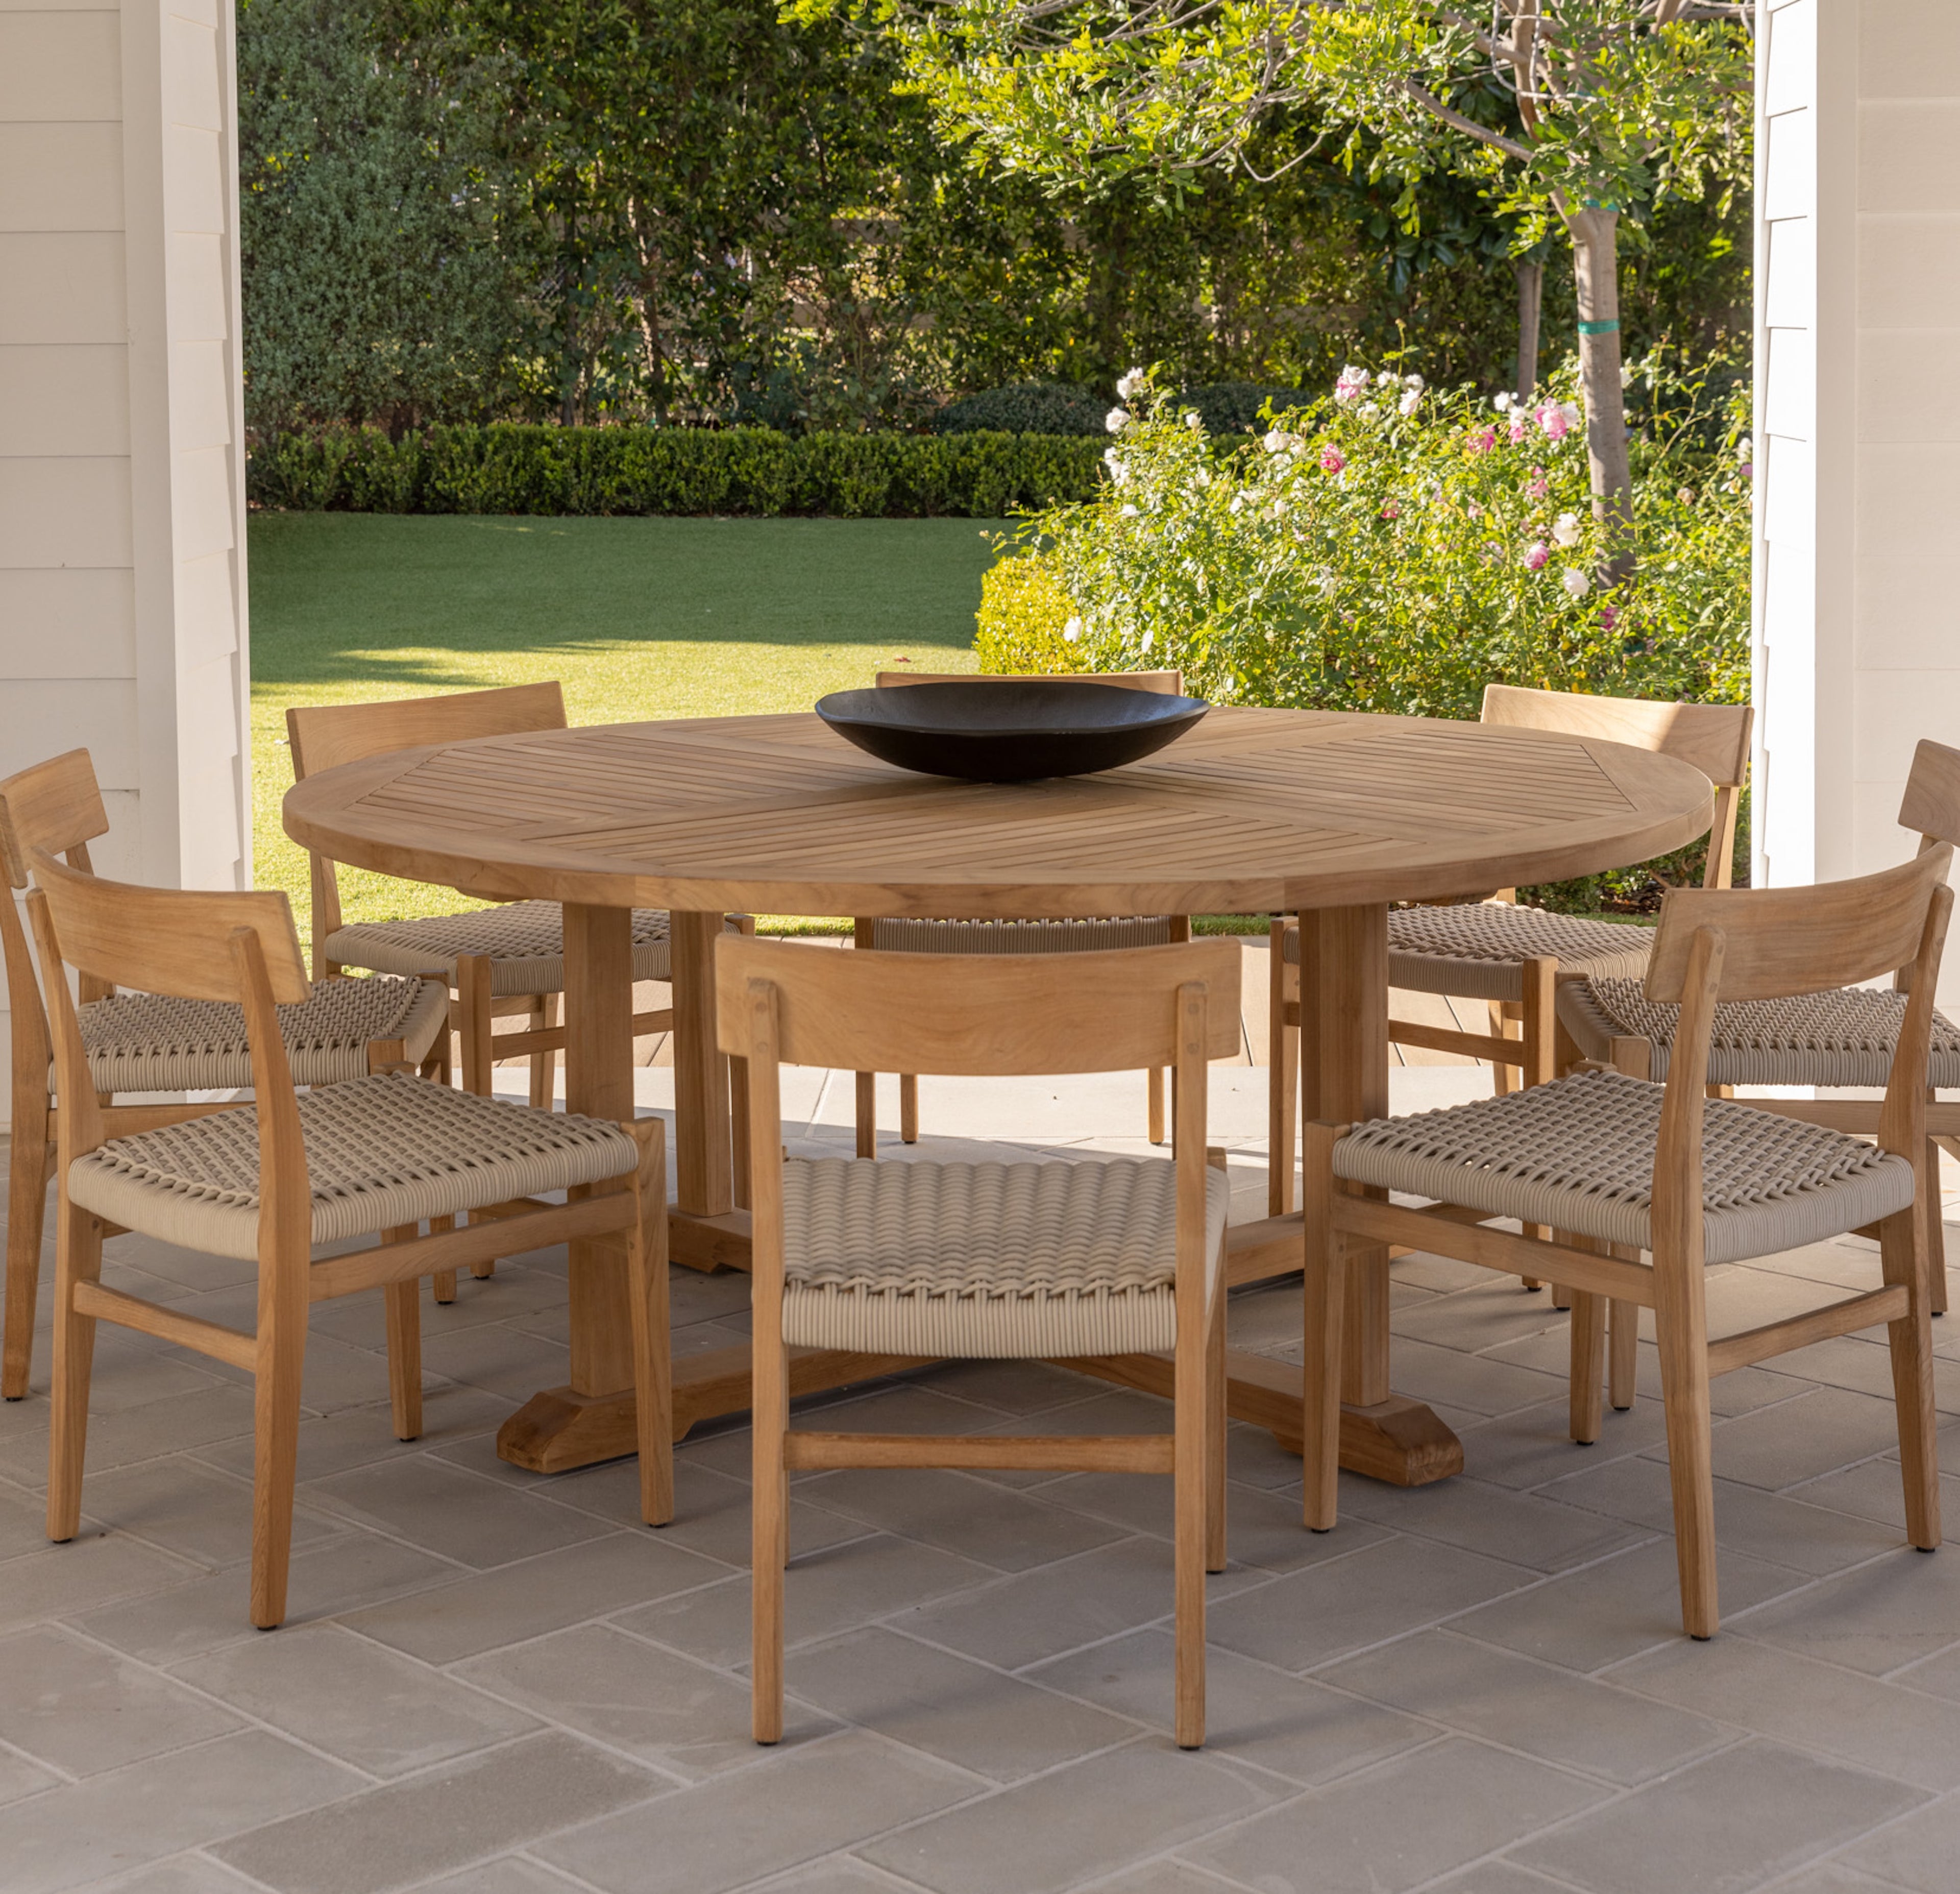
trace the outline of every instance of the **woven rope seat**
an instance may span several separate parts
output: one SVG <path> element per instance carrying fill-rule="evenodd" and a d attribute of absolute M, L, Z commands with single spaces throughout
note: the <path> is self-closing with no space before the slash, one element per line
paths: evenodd
<path fill-rule="evenodd" d="M 1600 977 L 1643 975 L 1651 950 L 1651 929 L 1592 921 L 1502 902 L 1392 909 L 1388 917 L 1388 978 L 1391 988 L 1494 1001 L 1519 1001 L 1522 996 L 1522 962 L 1534 957 L 1556 957 L 1561 972 Z M 1287 959 L 1298 960 L 1298 935 L 1290 929 L 1286 937 Z"/>
<path fill-rule="evenodd" d="M 1828 1087 L 1884 1087 L 1888 1081 L 1907 996 L 1895 991 L 1844 988 L 1793 998 L 1717 1005 L 1707 1071 L 1710 1082 L 1726 1084 L 1805 1084 Z M 1656 1081 L 1666 1077 L 1680 1017 L 1678 1005 L 1650 1001 L 1638 979 L 1618 978 L 1562 985 L 1558 995 L 1558 1016 L 1585 1057 L 1607 1060 L 1615 1036 L 1644 1037 L 1652 1046 L 1650 1074 Z M 1929 1081 L 1936 1089 L 1960 1088 L 1960 1030 L 1936 1011 L 1932 1028 Z"/>
<path fill-rule="evenodd" d="M 1025 1358 L 1168 1350 L 1175 1345 L 1176 1166 L 1169 1160 L 988 1163 L 793 1160 L 784 1166 L 784 1340 L 795 1345 L 934 1357 Z M 1215 1259 L 1223 1243 L 1229 1189 L 1222 1173 L 1208 1172 L 1206 1253 Z"/>
<path fill-rule="evenodd" d="M 85 1004 L 78 1008 L 81 1032 L 96 1088 L 105 1093 L 241 1089 L 253 1084 L 243 1012 L 237 1004 L 129 992 Z M 277 1008 L 294 1082 L 311 1087 L 339 1084 L 366 1075 L 370 1041 L 400 1039 L 406 1059 L 419 1064 L 447 1026 L 449 1002 L 447 988 L 434 982 L 391 976 L 321 981 L 306 1001 Z"/>
<path fill-rule="evenodd" d="M 1123 918 L 1021 921 L 881 918 L 873 922 L 872 947 L 878 950 L 976 954 L 1013 954 L 1117 950 L 1167 944 L 1171 938 L 1169 916 L 1142 916 Z"/>
<path fill-rule="evenodd" d="M 398 974 L 445 972 L 453 980 L 455 960 L 460 955 L 487 955 L 493 961 L 492 990 L 495 996 L 552 995 L 564 990 L 562 907 L 553 901 L 520 901 L 469 913 L 344 927 L 329 935 L 323 944 L 326 957 L 339 964 Z M 632 922 L 633 979 L 666 981 L 671 978 L 669 916 L 663 909 L 634 909 Z"/>
<path fill-rule="evenodd" d="M 638 1147 L 618 1124 L 482 1098 L 404 1074 L 364 1077 L 298 1098 L 312 1197 L 311 1240 L 317 1246 L 517 1198 L 624 1175 L 636 1169 Z M 68 1182 L 72 1200 L 113 1223 L 205 1253 L 250 1260 L 258 1255 L 259 1150 L 256 1112 L 248 1106 L 110 1141 L 71 1164 Z"/>
<path fill-rule="evenodd" d="M 1583 1074 L 1466 1106 L 1358 1125 L 1335 1146 L 1334 1170 L 1338 1176 L 1640 1248 L 1650 1249 L 1653 1171 L 1664 1087 L 1611 1072 Z M 1704 1259 L 1710 1264 L 1777 1253 L 1841 1234 L 1911 1205 L 1914 1196 L 1914 1170 L 1906 1160 L 1844 1134 L 1724 1100 L 1707 1101 L 1704 1132 Z"/>

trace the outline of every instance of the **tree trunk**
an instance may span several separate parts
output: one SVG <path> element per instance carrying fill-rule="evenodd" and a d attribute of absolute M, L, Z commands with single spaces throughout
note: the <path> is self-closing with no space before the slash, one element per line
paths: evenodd
<path fill-rule="evenodd" d="M 1529 401 L 1537 384 L 1544 267 L 1542 263 L 1519 260 L 1515 263 L 1519 301 L 1519 337 L 1516 368 L 1516 398 L 1521 403 Z"/>
<path fill-rule="evenodd" d="M 1573 243 L 1580 364 L 1594 513 L 1606 526 L 1609 549 L 1607 577 L 1616 584 L 1630 575 L 1634 562 L 1630 468 L 1621 385 L 1617 272 L 1617 212 L 1601 208 L 1573 209 L 1560 205 Z"/>

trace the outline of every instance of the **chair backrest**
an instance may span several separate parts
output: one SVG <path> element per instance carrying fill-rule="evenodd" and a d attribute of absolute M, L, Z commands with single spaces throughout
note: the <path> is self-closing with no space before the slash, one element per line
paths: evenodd
<path fill-rule="evenodd" d="M 284 893 L 177 891 L 120 883 L 81 872 L 37 849 L 30 861 L 36 886 L 27 899 L 41 956 L 55 1056 L 61 1163 L 65 1165 L 102 1142 L 102 1117 L 64 968 L 114 985 L 190 999 L 233 1002 L 242 1006 L 251 1059 L 261 1158 L 261 1256 L 282 1230 L 304 1248 L 310 1191 L 291 1078 L 275 1006 L 305 1001 L 310 990 L 289 904 Z"/>
<path fill-rule="evenodd" d="M 1960 847 L 1960 750 L 1924 738 L 1917 746 L 1898 818 L 1901 826 L 1919 832 L 1929 842 L 1945 842 Z"/>
<path fill-rule="evenodd" d="M 85 850 L 88 842 L 107 832 L 110 825 L 88 750 L 78 748 L 22 770 L 0 782 L 0 860 L 11 887 L 24 890 L 30 882 L 30 854 L 37 848 L 56 856 Z"/>
<path fill-rule="evenodd" d="M 556 680 L 531 684 L 361 704 L 289 707 L 285 717 L 295 779 L 374 756 L 421 746 L 567 727 L 562 689 Z M 314 976 L 326 978 L 339 969 L 323 950 L 325 941 L 342 925 L 336 865 L 327 856 L 309 852 Z"/>
<path fill-rule="evenodd" d="M 1537 729 L 1617 742 L 1672 756 L 1701 771 L 1718 788 L 1703 886 L 1723 890 L 1731 886 L 1735 832 L 1740 791 L 1748 772 L 1754 710 L 1748 705 L 1705 705 L 1546 691 L 1495 684 L 1486 686 L 1481 720 L 1488 724 Z"/>
<path fill-rule="evenodd" d="M 1207 1059 L 1229 1057 L 1239 1048 L 1240 949 L 1236 938 L 1215 938 L 1118 951 L 1032 955 L 854 954 L 823 947 L 724 935 L 716 948 L 719 1039 L 724 1051 L 748 1057 L 752 982 L 765 982 L 775 989 L 777 1055 L 783 1062 L 844 1069 L 977 1075 L 1037 1074 L 1131 1070 L 1175 1064 L 1181 1040 L 1176 996 L 1188 984 L 1205 990 Z"/>
<path fill-rule="evenodd" d="M 1184 694 L 1182 673 L 1176 670 L 1109 673 L 1016 674 L 991 673 L 943 673 L 906 671 L 879 671 L 874 680 L 877 687 L 951 682 L 1045 683 L 1049 682 L 1104 682 L 1134 689 L 1175 696 Z"/>

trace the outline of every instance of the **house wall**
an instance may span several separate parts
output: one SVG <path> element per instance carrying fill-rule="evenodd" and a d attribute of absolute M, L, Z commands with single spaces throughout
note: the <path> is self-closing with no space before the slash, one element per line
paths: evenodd
<path fill-rule="evenodd" d="M 234 49 L 231 10 L 222 0 L 129 0 L 123 5 L 0 0 L 0 775 L 74 746 L 91 750 L 113 827 L 93 856 L 102 871 L 169 886 L 249 886 L 247 660 Z"/>
<path fill-rule="evenodd" d="M 1867 871 L 1903 858 L 1914 845 L 1895 820 L 1914 744 L 1923 735 L 1960 746 L 1960 5 L 1953 0 L 1771 0 L 1759 24 L 1758 237 L 1757 877 L 1789 886 Z M 1960 996 L 1960 956 L 1949 956 L 1943 993 Z"/>

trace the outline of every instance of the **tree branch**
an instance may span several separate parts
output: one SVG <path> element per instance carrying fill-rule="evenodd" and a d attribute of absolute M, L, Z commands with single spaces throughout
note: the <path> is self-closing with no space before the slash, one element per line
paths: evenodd
<path fill-rule="evenodd" d="M 1534 154 L 1531 148 L 1482 125 L 1452 108 L 1413 80 L 1405 78 L 1397 81 L 1400 88 L 1432 114 L 1454 129 L 1521 161 L 1529 162 Z"/>

